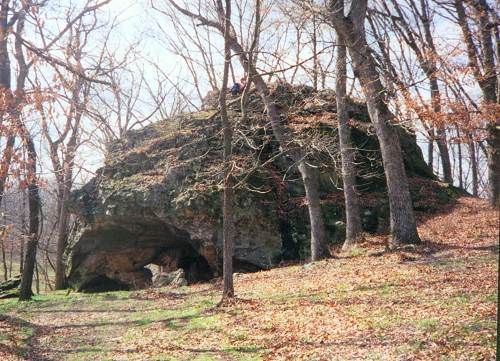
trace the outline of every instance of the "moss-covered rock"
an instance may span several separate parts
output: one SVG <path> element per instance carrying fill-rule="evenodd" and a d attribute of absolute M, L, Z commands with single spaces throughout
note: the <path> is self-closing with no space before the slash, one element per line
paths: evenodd
<path fill-rule="evenodd" d="M 0 283 L 0 299 L 14 298 L 18 298 L 20 295 L 20 293 L 21 275 L 17 275 L 7 280 Z"/>
<path fill-rule="evenodd" d="M 213 109 L 161 121 L 128 133 L 124 139 L 111 144 L 105 165 L 87 185 L 72 193 L 69 208 L 78 221 L 72 236 L 69 257 L 71 265 L 69 279 L 73 287 L 84 290 L 101 289 L 95 283 L 106 284 L 108 288 L 138 288 L 148 286 L 152 280 L 143 267 L 152 263 L 167 267 L 166 272 L 184 268 L 189 283 L 210 278 L 221 273 L 222 219 L 221 215 L 222 149 L 221 122 Z M 309 251 L 309 228 L 307 208 L 303 200 L 304 192 L 299 175 L 291 160 L 280 154 L 260 99 L 255 94 L 250 96 L 246 111 L 247 117 L 242 120 L 239 102 L 232 106 L 229 114 L 237 130 L 234 141 L 235 177 L 237 182 L 235 206 L 235 271 L 247 271 L 271 267 L 282 260 L 306 258 Z M 321 193 L 325 222 L 329 239 L 335 244 L 342 241 L 345 230 L 338 221 L 343 219 L 343 199 L 340 190 L 341 180 L 337 172 L 339 159 L 337 145 L 334 95 L 329 91 L 315 92 L 309 87 L 294 87 L 284 84 L 275 84 L 272 90 L 298 145 L 309 149 L 310 161 L 321 167 Z M 384 193 L 384 178 L 377 141 L 370 129 L 366 107 L 361 102 L 351 101 L 350 108 L 353 127 L 353 139 L 358 150 L 356 159 L 360 166 L 358 180 L 363 191 Z M 413 136 L 401 130 L 401 140 L 408 172 L 413 176 L 432 178 L 432 173 L 425 163 Z"/>

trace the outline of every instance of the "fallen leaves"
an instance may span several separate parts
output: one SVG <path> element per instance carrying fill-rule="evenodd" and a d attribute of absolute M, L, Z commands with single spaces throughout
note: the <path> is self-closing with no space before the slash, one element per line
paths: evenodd
<path fill-rule="evenodd" d="M 433 218 L 423 213 L 419 218 L 419 232 L 425 244 L 392 252 L 385 252 L 385 236 L 371 237 L 361 246 L 364 252 L 340 253 L 338 258 L 307 265 L 292 265 L 263 272 L 239 275 L 235 282 L 237 297 L 216 308 L 221 295 L 220 283 L 201 284 L 179 289 L 160 289 L 97 295 L 74 294 L 68 297 L 61 294 L 47 297 L 23 307 L 10 307 L 9 315 L 28 320 L 37 330 L 28 345 L 14 324 L 0 320 L 0 356 L 2 360 L 19 359 L 16 352 L 22 349 L 28 350 L 30 356 L 61 360 L 190 360 L 199 358 L 205 360 L 429 360 L 445 357 L 455 360 L 494 360 L 496 341 L 496 323 L 498 248 L 498 220 L 496 212 L 488 208 L 485 202 L 470 198 L 459 198 L 455 204 L 446 205 Z"/>

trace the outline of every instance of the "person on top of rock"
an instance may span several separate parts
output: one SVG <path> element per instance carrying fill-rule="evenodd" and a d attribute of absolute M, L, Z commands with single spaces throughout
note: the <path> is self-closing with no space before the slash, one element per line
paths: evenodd
<path fill-rule="evenodd" d="M 242 93 L 244 90 L 246 86 L 246 78 L 244 77 L 242 77 L 239 82 L 234 83 L 232 87 L 231 88 L 231 93 L 233 96 L 237 96 L 237 95 Z"/>

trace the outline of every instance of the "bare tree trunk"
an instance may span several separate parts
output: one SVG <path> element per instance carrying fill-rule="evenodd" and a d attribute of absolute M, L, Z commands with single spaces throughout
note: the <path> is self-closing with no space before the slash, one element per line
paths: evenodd
<path fill-rule="evenodd" d="M 2 157 L 0 171 L 0 205 L 2 203 L 9 170 L 12 158 L 13 151 L 15 143 L 15 136 L 9 135 L 7 139 L 5 148 Z"/>
<path fill-rule="evenodd" d="M 48 266 L 47 257 L 44 257 L 43 262 L 43 269 L 44 273 L 45 283 L 44 291 L 47 292 L 50 285 L 50 281 L 48 275 Z M 48 245 L 47 246 L 48 248 Z"/>
<path fill-rule="evenodd" d="M 489 146 L 488 149 L 488 156 L 487 160 L 488 168 L 488 181 L 489 189 L 488 196 L 489 202 L 492 207 L 496 207 L 500 206 L 500 120 L 498 125 L 490 124 L 488 127 L 488 136 L 487 141 Z"/>
<path fill-rule="evenodd" d="M 6 243 L 8 233 L 6 219 L 6 215 L 5 210 L 6 212 L 6 208 L 4 205 L 4 211 L 2 215 L 3 221 L 2 229 L 1 234 L 1 244 L 2 260 L 4 272 L 4 278 L 7 282 L 8 278 L 8 269 L 7 265 L 6 256 L 5 241 Z"/>
<path fill-rule="evenodd" d="M 458 178 L 459 182 L 459 188 L 464 189 L 463 174 L 462 150 L 462 147 L 460 134 L 460 130 L 458 126 L 456 126 L 457 138 L 458 159 L 458 170 L 459 174 Z"/>
<path fill-rule="evenodd" d="M 428 163 L 431 169 L 432 170 L 433 170 L 434 158 L 434 137 L 435 139 L 434 129 L 430 128 L 428 132 L 429 134 L 429 141 L 427 150 L 428 152 Z"/>
<path fill-rule="evenodd" d="M 354 69 L 361 83 L 367 102 L 370 118 L 375 128 L 377 137 L 380 144 L 387 185 L 390 210 L 390 218 L 392 242 L 394 245 L 420 243 L 420 239 L 417 232 L 415 217 L 409 190 L 408 181 L 404 166 L 400 142 L 396 127 L 393 123 L 394 116 L 387 107 L 384 88 L 381 83 L 372 52 L 366 40 L 364 24 L 367 2 L 363 0 L 352 3 L 352 8 L 348 17 L 339 11 L 339 0 L 331 0 L 330 5 L 330 18 L 335 29 L 345 40 L 350 52 Z"/>
<path fill-rule="evenodd" d="M 56 263 L 55 286 L 57 290 L 66 288 L 66 280 L 64 258 L 64 253 L 67 241 L 68 233 L 69 213 L 67 212 L 67 208 L 65 204 L 67 200 L 67 196 L 65 194 L 61 207 L 61 211 L 59 219 L 57 244 Z"/>
<path fill-rule="evenodd" d="M 26 193 L 23 189 L 23 199 L 21 219 L 21 229 L 20 244 L 19 265 L 19 273 L 21 274 L 23 273 L 24 265 L 24 255 L 25 241 L 25 237 L 27 233 L 26 222 Z"/>
<path fill-rule="evenodd" d="M 426 73 L 430 83 L 431 102 L 434 113 L 441 113 L 441 95 L 437 78 L 437 67 L 433 58 L 434 54 L 430 54 L 431 59 L 422 62 L 422 67 Z M 453 184 L 453 176 L 452 174 L 450 158 L 445 129 L 438 127 L 437 130 L 437 137 L 436 142 L 439 149 L 443 167 L 443 175 L 444 181 L 450 184 Z M 431 50 L 436 53 L 434 44 L 430 29 L 430 22 L 426 15 L 423 22 L 426 34 L 426 39 Z M 426 8 L 421 10 L 426 12 Z"/>
<path fill-rule="evenodd" d="M 10 1 L 2 1 L 0 12 L 0 87 L 10 89 L 11 85 L 11 67 L 8 49 L 9 23 L 9 19 L 8 19 L 10 8 Z"/>
<path fill-rule="evenodd" d="M 11 90 L 11 66 L 8 48 L 9 24 L 8 18 L 10 9 L 10 2 L 3 1 L 0 7 L 0 89 L 5 90 Z M 7 138 L 5 149 L 2 156 L 2 160 L 0 172 L 0 206 L 3 199 L 4 193 L 12 156 L 12 154 L 15 142 L 15 136 L 11 133 Z"/>
<path fill-rule="evenodd" d="M 40 294 L 40 284 L 39 269 L 38 262 L 35 262 L 35 280 L 36 294 Z"/>
<path fill-rule="evenodd" d="M 62 193 L 60 201 L 60 211 L 58 227 L 58 231 L 56 261 L 55 288 L 57 290 L 66 288 L 66 277 L 64 259 L 64 253 L 66 246 L 68 235 L 68 225 L 70 216 L 66 205 L 71 187 L 71 183 L 72 171 L 66 171 L 64 175 L 64 183 L 62 186 Z"/>
<path fill-rule="evenodd" d="M 33 141 L 30 136 L 27 129 L 25 129 L 25 141 L 27 146 L 28 160 L 28 175 L 29 179 L 28 192 L 29 224 L 29 238 L 28 240 L 24 267 L 22 275 L 20 294 L 19 300 L 29 300 L 32 296 L 32 288 L 33 275 L 35 267 L 38 242 L 40 201 L 38 184 L 36 170 L 37 155 Z"/>
<path fill-rule="evenodd" d="M 232 174 L 232 126 L 229 120 L 227 112 L 226 96 L 227 92 L 229 69 L 231 61 L 230 35 L 231 19 L 231 0 L 225 1 L 224 26 L 224 42 L 225 46 L 224 59 L 224 68 L 222 84 L 219 101 L 220 103 L 224 140 L 224 184 L 223 207 L 223 281 L 224 285 L 223 294 L 223 298 L 229 298 L 234 297 L 233 272 L 234 225 L 234 213 L 233 209 L 234 197 L 234 182 Z"/>
<path fill-rule="evenodd" d="M 19 273 L 22 274 L 24 269 L 24 256 L 25 240 L 25 236 L 24 232 L 21 236 L 20 252 L 19 255 L 20 260 L 19 269 Z"/>
<path fill-rule="evenodd" d="M 469 3 L 475 8 L 477 17 L 477 24 L 479 28 L 479 32 L 481 52 L 479 52 L 473 39 L 473 36 L 468 23 L 468 18 L 466 14 L 463 1 L 459 0 L 455 0 L 454 3 L 459 26 L 461 27 L 465 43 L 467 47 L 467 53 L 469 62 L 474 74 L 483 94 L 485 106 L 500 103 L 500 94 L 497 94 L 498 90 L 498 81 L 497 77 L 498 69 L 498 64 L 495 63 L 492 35 L 489 16 L 490 13 L 488 3 L 484 0 L 479 0 Z M 488 190 L 488 198 L 491 206 L 496 207 L 500 205 L 500 119 L 496 119 L 489 123 L 487 129 L 488 133 L 487 138 Z"/>
<path fill-rule="evenodd" d="M 342 248 L 346 251 L 353 246 L 362 236 L 362 227 L 358 197 L 356 193 L 356 173 L 354 163 L 354 152 L 351 141 L 351 133 L 348 122 L 348 116 L 346 100 L 346 81 L 347 73 L 346 69 L 347 55 L 346 47 L 343 45 L 344 41 L 338 36 L 339 47 L 337 47 L 336 80 L 336 99 L 339 140 L 342 166 L 342 175 L 345 201 L 346 221 L 346 238 Z"/>
<path fill-rule="evenodd" d="M 437 137 L 436 141 L 440 154 L 443 172 L 443 179 L 446 183 L 453 184 L 453 179 L 449 151 L 446 138 L 446 134 L 445 130 L 437 129 Z"/>
<path fill-rule="evenodd" d="M 4 272 L 4 279 L 7 280 L 8 280 L 8 270 L 6 258 L 5 241 L 5 236 L 6 232 L 5 228 L 5 224 L 2 226 L 4 227 L 1 238 L 1 244 L 2 260 Z"/>
<path fill-rule="evenodd" d="M 317 28 L 316 13 L 312 13 L 312 26 L 313 24 L 312 33 L 312 40 L 311 38 L 313 49 L 313 87 L 316 92 L 318 89 L 318 78 L 319 72 L 318 70 L 319 66 L 319 62 L 317 50 Z"/>
<path fill-rule="evenodd" d="M 13 260 L 13 247 L 11 246 L 9 254 L 9 278 L 13 277 L 12 276 Z"/>
<path fill-rule="evenodd" d="M 493 35 L 491 30 L 490 13 L 495 11 L 490 8 L 486 0 L 479 0 L 473 3 L 478 16 L 480 29 L 480 42 L 482 49 L 482 53 L 484 68 L 483 77 L 479 83 L 482 89 L 484 95 L 486 106 L 490 104 L 500 104 L 500 99 L 498 73 L 498 58 L 496 63 L 495 60 L 493 41 Z M 488 124 L 488 133 L 487 137 L 488 149 L 488 178 L 489 190 L 488 194 L 489 202 L 492 207 L 500 207 L 500 118 L 497 117 Z"/>
<path fill-rule="evenodd" d="M 441 113 L 441 98 L 437 75 L 438 70 L 436 63 L 436 58 L 437 54 L 431 29 L 431 20 L 429 16 L 428 1 L 420 1 L 421 9 L 417 10 L 417 5 L 410 6 L 409 8 L 415 20 L 418 31 L 412 29 L 412 25 L 407 21 L 398 1 L 392 0 L 391 2 L 399 18 L 395 20 L 396 17 L 392 18 L 393 23 L 398 33 L 400 33 L 408 46 L 413 50 L 420 65 L 429 81 L 431 97 L 431 104 L 434 113 Z M 440 126 L 436 130 L 436 135 L 435 139 L 438 147 L 443 167 L 443 178 L 446 183 L 453 184 L 453 178 L 449 150 L 444 127 Z M 389 11 L 389 7 L 384 3 L 385 8 Z M 420 31 L 423 26 L 424 34 Z"/>
<path fill-rule="evenodd" d="M 51 284 L 51 282 L 49 276 L 49 267 L 50 261 L 48 258 L 48 252 L 46 252 L 43 261 L 43 265 L 42 270 L 44 274 L 45 284 L 45 288 L 46 292 L 48 290 L 52 291 L 54 290 Z"/>
<path fill-rule="evenodd" d="M 301 161 L 298 166 L 301 173 L 308 202 L 308 209 L 310 221 L 311 233 L 311 260 L 316 261 L 320 260 L 328 256 L 328 250 L 324 242 L 326 238 L 324 223 L 321 212 L 321 207 L 319 193 L 319 170 L 311 166 L 304 161 Z"/>
<path fill-rule="evenodd" d="M 472 178 L 472 194 L 477 197 L 478 195 L 478 188 L 479 184 L 478 179 L 478 169 L 477 160 L 476 149 L 473 138 L 469 132 L 468 136 L 468 140 L 469 156 L 471 166 Z"/>

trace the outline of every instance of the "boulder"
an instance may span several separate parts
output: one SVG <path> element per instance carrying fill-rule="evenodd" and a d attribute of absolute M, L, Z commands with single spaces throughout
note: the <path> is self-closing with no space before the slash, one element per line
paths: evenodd
<path fill-rule="evenodd" d="M 146 266 L 152 263 L 172 271 L 182 268 L 188 283 L 206 280 L 221 275 L 222 233 L 222 142 L 221 121 L 216 110 L 212 109 L 160 121 L 140 129 L 129 131 L 124 138 L 111 144 L 104 165 L 90 182 L 72 193 L 68 205 L 70 211 L 76 218 L 76 225 L 71 233 L 68 251 L 69 282 L 74 289 L 85 291 L 144 288 L 152 284 L 151 275 Z M 236 188 L 234 209 L 236 225 L 234 263 L 235 272 L 246 272 L 269 268 L 284 260 L 297 260 L 309 257 L 309 229 L 307 209 L 299 173 L 291 160 L 281 155 L 261 101 L 255 93 L 251 93 L 246 106 L 246 117 L 242 120 L 239 101 L 230 106 L 229 115 L 238 125 L 234 146 Z M 328 238 L 333 242 L 343 240 L 344 227 L 336 223 L 344 218 L 342 194 L 339 190 L 338 159 L 334 93 L 330 91 L 315 92 L 311 87 L 273 84 L 271 91 L 287 122 L 297 144 L 309 150 L 311 162 L 321 165 L 320 193 Z M 350 101 L 353 140 L 357 148 L 356 162 L 359 166 L 358 182 L 361 191 L 371 196 L 364 204 L 372 208 L 374 202 L 386 202 L 384 176 L 377 139 L 371 130 L 366 106 L 358 101 Z M 426 164 L 414 136 L 401 129 L 400 134 L 408 175 L 431 182 L 434 176 Z M 211 104 L 207 97 L 205 109 Z"/>
<path fill-rule="evenodd" d="M 185 272 L 181 267 L 175 271 L 169 273 L 161 272 L 154 276 L 153 281 L 153 286 L 155 287 L 176 286 L 174 287 L 186 286 L 188 283 L 186 277 Z"/>
<path fill-rule="evenodd" d="M 0 283 L 0 299 L 12 298 L 16 298 L 19 297 L 20 293 L 21 275 L 17 275 L 5 281 Z"/>

